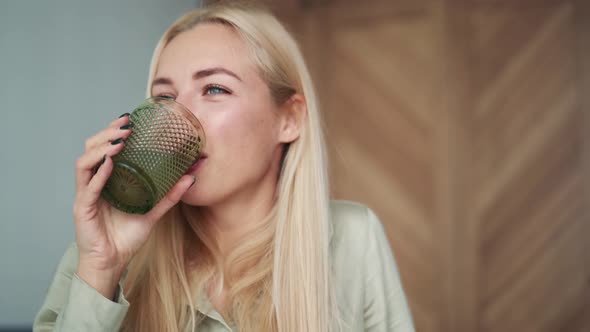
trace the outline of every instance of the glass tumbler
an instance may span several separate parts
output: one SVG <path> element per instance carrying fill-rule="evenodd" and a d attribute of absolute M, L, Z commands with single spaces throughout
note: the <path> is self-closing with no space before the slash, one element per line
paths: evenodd
<path fill-rule="evenodd" d="M 118 209 L 125 212 L 135 214 L 144 214 L 151 210 L 168 192 L 198 159 L 205 144 L 205 133 L 199 121 L 186 107 L 169 98 L 153 97 L 148 99 L 136 108 L 130 115 L 130 120 L 134 125 L 133 131 L 125 141 L 125 146 L 123 150 L 112 158 L 114 165 L 113 171 L 101 193 L 101 197 Z"/>

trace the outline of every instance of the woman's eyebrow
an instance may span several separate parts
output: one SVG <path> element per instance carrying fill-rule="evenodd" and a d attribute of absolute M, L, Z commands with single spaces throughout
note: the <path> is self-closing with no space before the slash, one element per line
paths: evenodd
<path fill-rule="evenodd" d="M 166 78 L 157 78 L 159 79 L 155 79 L 152 83 L 152 88 L 157 85 L 172 85 L 172 81 L 170 79 Z"/>
<path fill-rule="evenodd" d="M 193 79 L 196 80 L 209 76 L 216 74 L 225 74 L 231 76 L 235 78 L 241 82 L 242 80 L 238 75 L 231 71 L 227 69 L 220 67 L 215 67 L 213 68 L 209 68 L 197 71 L 193 75 Z M 152 83 L 152 88 L 157 85 L 174 85 L 171 79 L 164 77 L 155 79 Z"/>
<path fill-rule="evenodd" d="M 198 71 L 193 74 L 193 79 L 195 80 L 199 79 L 216 74 L 225 74 L 233 77 L 240 81 L 242 81 L 242 80 L 238 75 L 231 71 L 227 69 L 220 67 L 216 67 L 212 68 L 209 68 L 201 70 Z"/>

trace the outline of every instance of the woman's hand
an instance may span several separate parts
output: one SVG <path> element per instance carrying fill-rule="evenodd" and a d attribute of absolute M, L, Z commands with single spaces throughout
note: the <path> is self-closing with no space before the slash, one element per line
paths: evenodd
<path fill-rule="evenodd" d="M 127 214 L 114 208 L 99 196 L 113 169 L 112 157 L 124 148 L 124 140 L 131 134 L 133 125 L 129 120 L 128 114 L 124 114 L 105 129 L 86 141 L 84 154 L 76 161 L 76 192 L 73 210 L 76 230 L 76 237 L 79 254 L 78 276 L 109 299 L 113 298 L 114 292 L 124 270 L 133 256 L 145 242 L 155 224 L 169 209 L 175 205 L 194 182 L 194 177 L 185 175 L 151 211 L 144 215 Z"/>

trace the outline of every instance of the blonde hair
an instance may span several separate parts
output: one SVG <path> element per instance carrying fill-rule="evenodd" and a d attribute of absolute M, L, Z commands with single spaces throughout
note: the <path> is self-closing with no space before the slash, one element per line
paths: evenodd
<path fill-rule="evenodd" d="M 324 146 L 317 102 L 310 76 L 297 43 L 276 18 L 265 10 L 241 5 L 223 5 L 194 10 L 179 18 L 165 33 L 155 49 L 150 68 L 147 95 L 151 95 L 151 86 L 162 50 L 177 35 L 203 23 L 223 24 L 236 31 L 248 45 L 250 56 L 269 88 L 274 100 L 279 106 L 295 93 L 303 94 L 307 108 L 307 113 L 298 139 L 285 148 L 274 207 L 266 219 L 261 221 L 252 233 L 222 261 L 216 244 L 199 222 L 199 209 L 181 203 L 168 212 L 157 225 L 146 243 L 130 264 L 124 285 L 131 306 L 123 323 L 122 330 L 145 331 L 167 331 L 194 330 L 204 318 L 196 309 L 195 299 L 202 295 L 214 275 L 229 285 L 230 317 L 241 331 L 273 331 L 290 332 L 335 330 L 339 319 L 334 292 L 331 288 L 331 261 L 329 255 L 329 242 L 331 231 L 328 185 Z"/>

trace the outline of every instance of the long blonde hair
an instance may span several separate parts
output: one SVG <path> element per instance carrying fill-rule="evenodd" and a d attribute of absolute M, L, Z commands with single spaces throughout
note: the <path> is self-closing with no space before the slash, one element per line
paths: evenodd
<path fill-rule="evenodd" d="M 222 261 L 216 243 L 199 222 L 199 209 L 180 203 L 159 222 L 146 243 L 129 266 L 124 285 L 125 292 L 131 305 L 121 328 L 127 331 L 169 331 L 194 330 L 204 318 L 196 309 L 195 300 L 202 297 L 213 276 L 229 284 L 229 299 L 232 304 L 229 318 L 243 331 L 319 332 L 335 330 L 334 322 L 339 320 L 337 306 L 331 286 L 331 261 L 329 255 L 329 242 L 331 231 L 325 151 L 316 98 L 310 76 L 297 43 L 276 18 L 265 10 L 241 5 L 221 5 L 191 11 L 180 18 L 166 31 L 155 49 L 150 68 L 147 96 L 151 94 L 151 86 L 162 50 L 177 35 L 202 23 L 222 24 L 236 31 L 248 45 L 250 56 L 269 88 L 274 100 L 279 106 L 295 93 L 303 95 L 306 101 L 307 113 L 299 138 L 286 147 L 279 178 L 274 207 L 265 220 L 261 220 L 256 229 Z"/>

